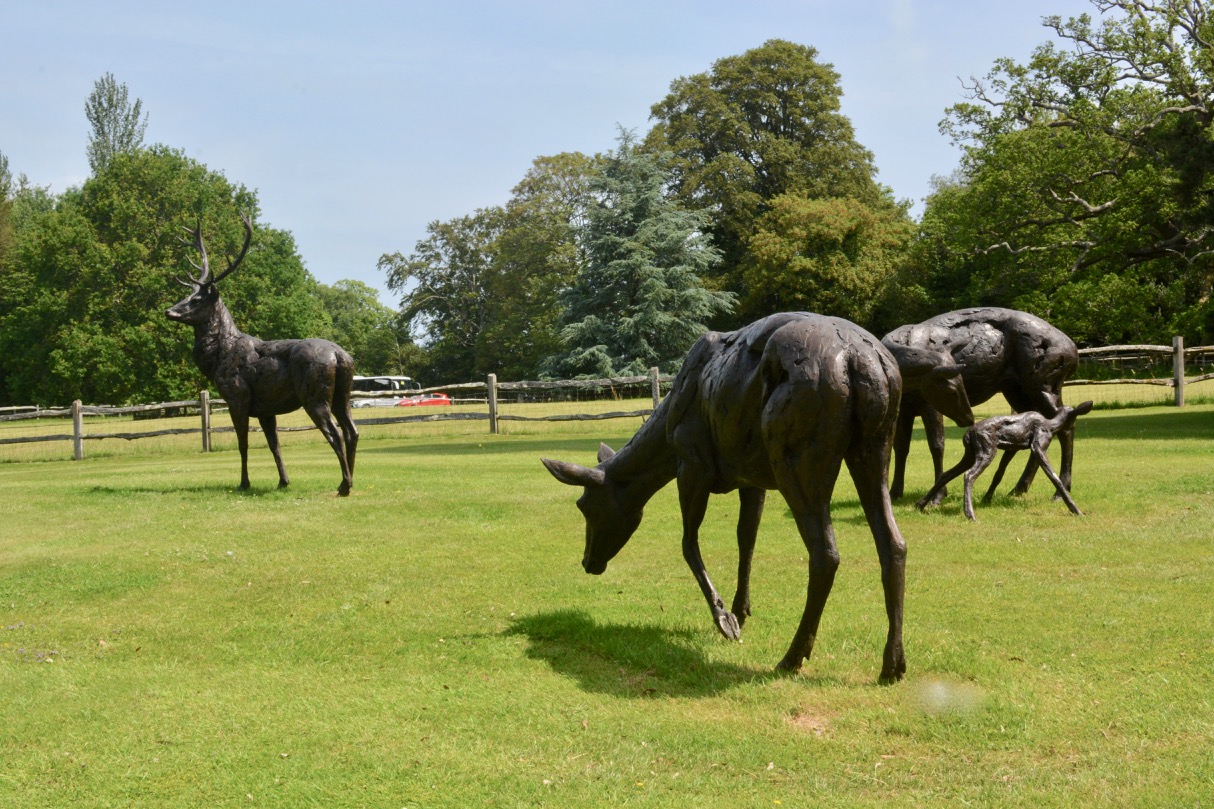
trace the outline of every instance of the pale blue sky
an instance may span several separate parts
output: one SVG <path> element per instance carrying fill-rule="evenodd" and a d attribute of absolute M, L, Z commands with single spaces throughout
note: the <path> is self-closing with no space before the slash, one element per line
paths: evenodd
<path fill-rule="evenodd" d="M 167 144 L 259 192 L 265 222 L 293 233 L 309 270 L 323 283 L 355 278 L 383 290 L 380 298 L 394 307 L 375 262 L 384 252 L 410 252 L 430 221 L 447 219 L 505 201 L 536 156 L 576 150 L 591 153 L 613 148 L 617 124 L 644 133 L 650 106 L 664 97 L 672 79 L 708 70 L 714 61 L 780 38 L 812 46 L 841 74 L 843 112 L 854 122 L 857 139 L 874 153 L 880 181 L 920 209 L 932 176 L 953 171 L 958 153 L 936 129 L 946 107 L 963 99 L 959 78 L 985 74 L 1001 55 L 1025 61 L 1034 46 L 1054 38 L 1041 16 L 1095 12 L 1087 0 L 731 0 L 603 2 L 311 2 L 206 0 L 198 3 L 0 0 L 5 44 L 0 49 L 0 147 L 14 172 L 60 192 L 88 175 L 84 104 L 96 78 L 109 71 L 141 100 L 150 119 L 145 142 Z"/>

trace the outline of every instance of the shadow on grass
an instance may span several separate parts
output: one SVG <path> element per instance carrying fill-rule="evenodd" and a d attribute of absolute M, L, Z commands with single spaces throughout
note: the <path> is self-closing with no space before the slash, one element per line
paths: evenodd
<path fill-rule="evenodd" d="M 214 495 L 223 494 L 245 497 L 257 497 L 281 494 L 285 496 L 290 496 L 290 489 L 280 489 L 276 486 L 264 487 L 254 487 L 244 490 L 230 484 L 207 484 L 179 485 L 167 484 L 161 487 L 145 486 L 115 486 L 93 485 L 86 490 L 89 494 L 118 497 L 144 494 L 167 495 L 200 494 Z"/>
<path fill-rule="evenodd" d="M 373 443 L 360 443 L 358 450 L 359 457 L 366 455 L 407 455 L 411 453 L 445 455 L 455 455 L 512 454 L 530 452 L 536 452 L 537 464 L 540 456 L 570 460 L 593 465 L 601 440 L 582 437 L 572 438 L 539 438 L 513 439 L 508 437 L 504 440 L 490 436 L 478 437 L 459 436 L 431 443 L 396 444 L 388 446 L 377 446 Z M 612 446 L 618 449 L 624 441 L 613 441 Z M 604 434 L 611 438 L 615 434 Z"/>
<path fill-rule="evenodd" d="M 749 668 L 707 659 L 699 645 L 704 639 L 700 632 L 674 630 L 657 626 L 600 624 L 580 610 L 560 610 L 517 618 L 505 634 L 525 636 L 528 640 L 527 657 L 546 662 L 555 672 L 575 678 L 583 690 L 623 697 L 642 698 L 660 696 L 708 696 L 741 684 L 780 676 L 773 671 Z"/>

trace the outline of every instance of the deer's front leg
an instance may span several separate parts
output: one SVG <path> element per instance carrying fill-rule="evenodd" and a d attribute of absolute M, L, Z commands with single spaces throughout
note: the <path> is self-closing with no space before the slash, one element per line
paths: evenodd
<path fill-rule="evenodd" d="M 279 488 L 287 488 L 290 483 L 281 457 L 277 433 L 276 416 L 270 415 L 258 419 L 275 462 L 279 476 Z"/>
<path fill-rule="evenodd" d="M 250 488 L 250 482 L 247 468 L 249 415 L 245 410 L 232 407 L 230 411 L 230 415 L 236 435 L 241 459 L 241 480 L 239 488 L 244 491 Z"/>
<path fill-rule="evenodd" d="M 705 515 L 709 493 L 708 487 L 691 476 L 679 473 L 678 485 L 683 525 L 682 549 L 684 557 L 704 595 L 719 631 L 729 640 L 740 640 L 741 626 L 736 616 L 727 610 L 723 601 L 710 579 L 704 565 L 698 543 L 698 530 Z"/>
<path fill-rule="evenodd" d="M 737 588 L 731 610 L 741 628 L 751 613 L 749 580 L 754 547 L 765 501 L 765 490 L 756 488 L 744 488 L 739 490 L 740 510 L 737 528 L 737 536 L 739 552 Z"/>

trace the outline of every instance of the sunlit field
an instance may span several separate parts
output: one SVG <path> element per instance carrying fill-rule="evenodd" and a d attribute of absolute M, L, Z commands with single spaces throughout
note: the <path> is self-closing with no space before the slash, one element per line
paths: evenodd
<path fill-rule="evenodd" d="M 959 484 L 939 508 L 920 514 L 910 504 L 932 481 L 921 432 L 912 448 L 906 500 L 895 511 L 909 546 L 906 610 L 907 679 L 888 688 L 877 684 L 885 626 L 877 559 L 850 481 L 843 475 L 833 505 L 842 563 L 813 656 L 796 677 L 774 674 L 805 603 L 806 553 L 783 501 L 770 496 L 755 558 L 752 616 L 738 645 L 720 638 L 680 552 L 677 496 L 672 484 L 651 502 L 640 530 L 600 578 L 581 572 L 582 524 L 574 490 L 551 479 L 538 460 L 550 456 L 592 465 L 600 438 L 618 448 L 641 421 L 504 422 L 498 436 L 481 420 L 364 427 L 352 496 L 337 498 L 337 461 L 314 431 L 285 435 L 283 454 L 293 485 L 282 492 L 262 436 L 251 436 L 251 491 L 238 492 L 239 462 L 230 433 L 215 436 L 215 452 L 202 454 L 198 435 L 88 442 L 84 462 L 70 461 L 71 442 L 0 447 L 6 513 L 0 527 L 0 806 L 280 806 L 284 807 L 591 806 L 1205 806 L 1214 792 L 1214 565 L 1214 404 L 1095 411 L 1078 422 L 1074 496 L 1085 517 L 1071 516 L 1041 475 L 1029 496 L 976 503 L 977 524 L 961 516 Z M 715 497 L 702 533 L 706 563 L 728 600 L 734 580 L 736 497 Z M 948 461 L 960 456 L 960 430 L 949 428 Z M 644 407 L 643 401 L 594 403 L 610 410 Z"/>

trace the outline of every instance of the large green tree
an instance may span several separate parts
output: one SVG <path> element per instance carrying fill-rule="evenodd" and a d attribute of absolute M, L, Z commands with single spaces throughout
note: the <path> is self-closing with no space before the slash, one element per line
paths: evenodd
<path fill-rule="evenodd" d="M 399 313 L 380 302 L 377 291 L 365 283 L 353 280 L 340 280 L 331 286 L 320 283 L 317 290 L 322 304 L 332 323 L 331 338 L 349 352 L 355 361 L 357 372 L 361 375 L 400 374 L 417 376 L 419 369 L 408 366 L 418 358 L 405 324 L 401 323 Z"/>
<path fill-rule="evenodd" d="M 1186 0 L 1092 0 L 1098 15 L 1044 20 L 1062 42 L 1042 44 L 1025 66 L 1001 59 L 984 79 L 972 82 L 969 100 L 952 108 L 943 127 L 965 148 L 958 181 L 932 195 L 925 216 L 927 270 L 963 279 L 970 300 L 1017 306 L 1046 315 L 1082 342 L 1117 342 L 1162 339 L 1175 332 L 1204 341 L 1214 336 L 1214 309 L 1210 302 L 1214 240 L 1214 49 L 1214 27 L 1207 4 Z"/>
<path fill-rule="evenodd" d="M 377 266 L 387 273 L 388 288 L 401 294 L 401 315 L 427 348 L 427 380 L 433 383 L 465 381 L 482 373 L 476 358 L 492 305 L 492 282 L 494 273 L 491 246 L 499 232 L 505 211 L 498 206 L 447 221 L 433 221 L 427 225 L 427 237 L 417 242 L 413 252 L 407 256 L 398 252 L 381 256 Z"/>
<path fill-rule="evenodd" d="M 750 286 L 746 272 L 752 260 L 751 245 L 761 218 L 772 209 L 773 200 L 786 194 L 806 200 L 846 199 L 860 205 L 884 208 L 886 194 L 876 183 L 871 153 L 856 142 L 850 120 L 840 112 L 839 74 L 830 65 L 819 61 L 816 49 L 782 40 L 770 40 L 760 47 L 715 62 L 710 71 L 674 80 L 667 97 L 652 107 L 651 116 L 657 122 L 646 139 L 649 149 L 673 151 L 672 174 L 674 193 L 686 206 L 710 211 L 708 229 L 724 257 L 712 283 L 740 294 L 741 302 L 733 322 L 747 320 L 769 311 L 770 296 Z"/>
<path fill-rule="evenodd" d="M 408 256 L 398 252 L 381 256 L 378 266 L 386 272 L 389 288 L 402 294 L 401 312 L 427 350 L 426 380 L 437 382 L 466 381 L 492 372 L 504 379 L 533 379 L 542 360 L 559 348 L 560 293 L 571 285 L 584 259 L 580 238 L 589 202 L 589 184 L 597 169 L 597 160 L 576 152 L 537 158 L 505 206 L 479 210 L 470 215 L 428 224 L 427 234 Z"/>
<path fill-rule="evenodd" d="M 29 206 L 20 205 L 12 260 L 0 281 L 0 362 L 3 366 L 4 398 L 13 403 L 62 404 L 75 398 L 107 404 L 174 399 L 195 394 L 206 383 L 190 357 L 193 332 L 165 319 L 164 311 L 186 293 L 171 279 L 189 272 L 193 251 L 179 240 L 183 225 L 202 225 L 208 252 L 215 258 L 236 254 L 244 235 L 238 212 L 258 213 L 255 195 L 169 147 L 155 147 L 116 155 L 82 186 L 50 199 L 31 193 Z M 222 282 L 221 294 L 243 330 L 268 339 L 328 334 L 330 325 L 289 233 L 259 226 L 241 269 Z"/>
<path fill-rule="evenodd" d="M 142 113 L 142 102 L 138 98 L 131 103 L 126 83 L 118 83 L 113 75 L 108 72 L 95 82 L 94 89 L 86 101 L 85 112 L 91 130 L 87 151 L 88 161 L 94 174 L 105 168 L 114 155 L 133 152 L 141 147 L 148 120 L 147 113 Z"/>
<path fill-rule="evenodd" d="M 548 363 L 547 372 L 557 375 L 598 377 L 639 374 L 654 366 L 666 372 L 676 371 L 693 341 L 705 331 L 707 320 L 732 308 L 733 294 L 705 289 L 700 278 L 720 260 L 704 232 L 707 223 L 704 214 L 686 210 L 663 193 L 669 181 L 665 157 L 640 150 L 630 132 L 621 132 L 616 150 L 608 155 L 591 188 L 597 199 L 587 210 L 586 246 L 587 261 L 564 296 L 566 324 L 561 334 L 566 349 Z"/>

